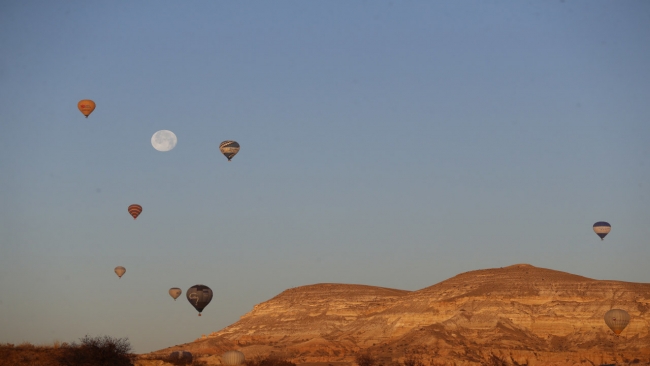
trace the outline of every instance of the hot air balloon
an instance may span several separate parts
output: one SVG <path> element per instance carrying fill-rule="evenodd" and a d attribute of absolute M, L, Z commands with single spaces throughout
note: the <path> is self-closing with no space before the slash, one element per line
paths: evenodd
<path fill-rule="evenodd" d="M 235 141 L 228 140 L 222 142 L 219 147 L 222 154 L 227 157 L 228 161 L 232 161 L 230 160 L 238 153 L 240 149 L 240 145 Z"/>
<path fill-rule="evenodd" d="M 597 222 L 593 225 L 593 229 L 596 234 L 602 239 L 600 240 L 604 240 L 604 238 L 611 230 L 611 226 L 609 223 L 602 221 L 598 222 Z"/>
<path fill-rule="evenodd" d="M 179 288 L 171 288 L 169 291 L 170 296 L 175 300 L 182 294 L 182 290 Z"/>
<path fill-rule="evenodd" d="M 125 268 L 121 266 L 116 266 L 118 267 L 115 267 L 114 271 L 118 276 L 120 279 L 123 276 L 126 271 L 126 269 Z"/>
<path fill-rule="evenodd" d="M 245 358 L 243 353 L 239 351 L 232 350 L 224 353 L 221 357 L 221 359 L 222 365 L 229 366 L 236 366 L 241 365 L 245 362 Z"/>
<path fill-rule="evenodd" d="M 137 204 L 133 204 L 128 207 L 128 211 L 134 219 L 134 220 L 139 216 L 143 209 L 141 208 L 143 207 Z"/>
<path fill-rule="evenodd" d="M 630 318 L 629 314 L 625 311 L 621 309 L 611 309 L 605 314 L 604 318 L 605 322 L 612 331 L 618 336 L 626 327 L 630 323 Z"/>
<path fill-rule="evenodd" d="M 81 112 L 81 113 L 85 115 L 86 119 L 92 113 L 96 106 L 93 100 L 82 100 L 78 102 L 78 108 Z"/>
<path fill-rule="evenodd" d="M 186 292 L 186 296 L 188 300 L 195 308 L 199 312 L 199 316 L 201 316 L 201 313 L 205 307 L 209 304 L 212 298 L 213 294 L 212 290 L 208 287 L 204 285 L 199 284 L 191 287 Z"/>
<path fill-rule="evenodd" d="M 191 353 L 187 351 L 174 351 L 176 352 L 172 352 L 168 358 L 171 362 L 170 363 L 178 365 L 188 365 L 192 363 L 193 359 L 193 357 Z"/>

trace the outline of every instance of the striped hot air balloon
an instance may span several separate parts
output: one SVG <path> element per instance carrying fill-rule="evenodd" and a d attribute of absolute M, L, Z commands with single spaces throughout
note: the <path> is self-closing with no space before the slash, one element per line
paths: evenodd
<path fill-rule="evenodd" d="M 618 335 L 626 328 L 630 321 L 630 317 L 628 313 L 624 310 L 620 309 L 611 309 L 605 314 L 604 319 L 605 322 L 612 331 L 617 335 Z"/>
<path fill-rule="evenodd" d="M 143 207 L 137 204 L 133 204 L 128 207 L 128 211 L 130 215 L 134 218 L 134 220 L 140 215 L 143 209 L 141 208 Z"/>
<path fill-rule="evenodd" d="M 602 221 L 598 222 L 597 222 L 593 225 L 593 229 L 596 234 L 602 239 L 600 240 L 604 240 L 604 238 L 611 230 L 611 226 L 609 223 Z"/>
<path fill-rule="evenodd" d="M 238 153 L 240 149 L 240 145 L 235 141 L 229 140 L 221 142 L 220 147 L 219 147 L 222 154 L 227 157 L 228 161 L 232 161 L 230 160 Z"/>
<path fill-rule="evenodd" d="M 82 100 L 78 102 L 78 108 L 81 112 L 81 113 L 85 115 L 86 119 L 93 112 L 96 106 L 93 100 Z"/>
<path fill-rule="evenodd" d="M 221 357 L 221 361 L 223 365 L 228 366 L 236 366 L 241 365 L 245 363 L 245 358 L 243 353 L 239 351 L 232 350 L 224 353 Z"/>

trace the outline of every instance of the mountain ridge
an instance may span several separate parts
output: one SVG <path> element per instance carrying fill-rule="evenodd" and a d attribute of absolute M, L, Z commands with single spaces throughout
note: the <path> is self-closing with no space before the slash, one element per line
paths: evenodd
<path fill-rule="evenodd" d="M 595 279 L 525 264 L 517 264 L 509 266 L 465 272 L 420 290 L 411 291 L 364 285 L 322 283 L 291 288 L 258 305 L 230 326 L 188 344 L 155 352 L 169 352 L 174 349 L 212 349 L 213 362 L 219 363 L 217 355 L 229 348 L 238 348 L 248 357 L 279 354 L 297 363 L 324 362 L 352 362 L 359 352 L 368 352 L 387 362 L 399 361 L 410 355 L 416 354 L 428 363 L 479 365 L 495 355 L 520 364 L 597 364 L 626 359 L 650 363 L 650 284 Z M 614 337 L 602 319 L 605 312 L 615 307 L 629 311 L 632 320 L 620 337 Z M 222 346 L 205 347 L 211 341 Z"/>

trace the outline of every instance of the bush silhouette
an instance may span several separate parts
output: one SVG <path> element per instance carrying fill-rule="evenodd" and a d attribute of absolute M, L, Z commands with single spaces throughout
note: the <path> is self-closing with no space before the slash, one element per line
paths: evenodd
<path fill-rule="evenodd" d="M 135 355 L 131 353 L 132 349 L 128 338 L 115 338 L 107 336 L 92 337 L 86 336 L 80 340 L 80 344 L 75 343 L 61 348 L 61 354 L 58 358 L 59 363 L 64 366 L 133 366 Z"/>

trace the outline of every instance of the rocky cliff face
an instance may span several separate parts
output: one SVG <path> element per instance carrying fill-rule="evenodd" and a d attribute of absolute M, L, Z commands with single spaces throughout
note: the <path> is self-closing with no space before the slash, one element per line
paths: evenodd
<path fill-rule="evenodd" d="M 319 284 L 290 289 L 257 306 L 236 323 L 184 347 L 188 349 L 210 349 L 219 354 L 231 348 L 239 349 L 249 357 L 279 354 L 297 363 L 318 362 L 352 362 L 359 352 L 369 352 L 385 364 L 415 357 L 429 365 L 440 364 L 473 365 L 484 364 L 495 357 L 513 364 L 544 365 L 591 365 L 631 362 L 650 365 L 650 284 L 595 280 L 567 273 L 520 264 L 507 267 L 466 272 L 432 286 L 416 291 L 407 291 L 359 285 Z M 610 308 L 622 308 L 630 314 L 631 322 L 619 337 L 615 337 L 603 321 L 603 316 Z"/>

